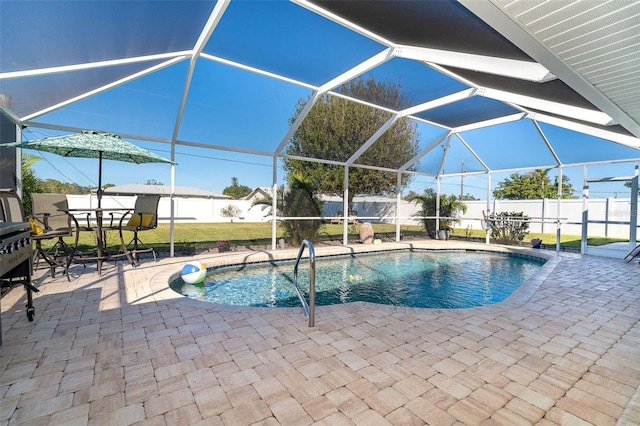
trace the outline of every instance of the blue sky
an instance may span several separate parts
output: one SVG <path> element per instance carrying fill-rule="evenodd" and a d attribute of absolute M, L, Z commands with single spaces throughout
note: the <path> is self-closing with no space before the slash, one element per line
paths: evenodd
<path fill-rule="evenodd" d="M 270 157 L 240 154 L 199 148 L 177 147 L 176 185 L 195 187 L 221 193 L 225 187 L 231 185 L 231 177 L 237 177 L 240 184 L 254 188 L 258 186 L 270 186 L 272 181 L 272 161 Z M 74 182 L 86 186 L 97 186 L 97 160 L 87 159 L 63 158 L 55 154 L 31 152 L 44 158 L 34 166 L 35 173 L 42 179 L 51 178 L 66 182 Z M 112 161 L 105 161 L 103 167 L 103 182 L 118 185 L 132 183 L 145 183 L 150 179 L 170 185 L 170 167 L 165 164 L 147 164 L 137 165 Z M 458 195 L 462 186 L 465 194 L 470 194 L 480 199 L 486 199 L 487 183 L 487 176 L 484 174 L 467 176 L 463 180 L 459 177 L 444 178 L 441 184 L 442 192 Z M 612 165 L 593 165 L 588 167 L 588 178 L 598 178 L 621 176 L 632 176 L 634 172 L 634 163 L 623 163 Z M 614 197 L 629 198 L 629 190 L 621 183 L 592 184 L 590 196 L 598 198 Z M 565 167 L 563 173 L 570 178 L 576 195 L 580 196 L 582 191 L 583 167 Z M 412 183 L 405 191 L 412 190 L 420 193 L 427 188 L 435 188 L 435 178 L 428 176 L 415 176 Z M 134 142 L 166 158 L 170 158 L 170 146 L 164 144 L 136 141 Z M 512 173 L 495 173 L 492 177 L 492 187 Z M 28 135 L 29 139 L 43 135 L 35 130 Z M 557 174 L 557 170 L 553 169 L 548 173 L 553 179 Z M 283 172 L 278 170 L 279 184 L 282 184 Z M 47 131 L 44 135 L 51 136 L 60 133 Z"/>
<path fill-rule="evenodd" d="M 320 85 L 384 49 L 380 44 L 289 2 L 239 2 L 231 3 L 206 47 L 204 53 L 262 69 L 310 85 Z M 178 134 L 178 140 L 270 153 L 279 145 L 286 133 L 297 102 L 308 98 L 312 91 L 308 86 L 282 81 L 214 61 L 200 59 L 194 73 Z M 170 139 L 174 130 L 189 61 L 184 61 L 36 118 L 35 120 L 78 128 Z M 70 38 L 73 25 L 60 25 L 52 30 L 60 33 L 51 35 L 38 25 L 32 26 L 32 40 L 47 40 L 46 45 L 33 47 L 32 56 L 47 54 L 62 63 L 82 63 L 86 58 L 75 58 L 73 53 L 89 51 L 96 60 L 127 54 L 144 55 L 148 46 L 136 42 L 135 35 L 142 32 L 159 45 L 163 32 L 149 22 L 140 21 L 138 14 L 148 13 L 142 1 L 133 7 L 117 3 L 104 4 L 97 2 L 91 13 L 117 17 L 118 22 L 113 43 L 102 42 L 110 28 L 108 20 L 92 22 L 97 29 L 84 40 L 77 40 L 74 49 L 65 49 L 56 42 Z M 176 147 L 176 185 L 197 187 L 219 193 L 237 176 L 239 183 L 250 187 L 271 186 L 273 173 L 271 157 L 181 146 Z M 464 138 L 493 168 L 528 167 L 554 163 L 530 122 L 522 121 L 465 133 Z M 369 71 L 377 80 L 402 81 L 403 93 L 416 104 L 464 90 L 467 86 L 414 61 L 395 58 Z M 631 150 L 605 143 L 592 137 L 543 124 L 543 129 L 565 162 L 572 163 L 574 154 L 586 155 L 591 160 L 615 160 L 629 155 Z M 64 158 L 51 154 L 40 154 L 44 158 L 33 167 L 38 176 L 90 186 L 97 184 L 97 160 Z M 103 182 L 117 184 L 144 183 L 151 179 L 170 185 L 169 165 L 137 165 L 104 161 Z M 123 65 L 112 69 L 83 71 L 31 78 L 30 89 L 48 87 L 37 96 L 51 96 L 54 104 L 57 88 L 73 87 L 84 76 L 97 78 L 110 71 L 122 76 L 127 71 L 157 64 L 151 60 L 148 64 Z M 480 164 L 454 139 L 448 153 L 445 172 L 458 172 L 464 162 L 465 170 L 480 170 Z M 187 10 L 176 4 L 168 23 L 206 19 L 207 2 L 190 2 Z M 590 166 L 589 177 L 627 176 L 634 173 L 633 164 L 619 164 L 612 166 Z M 486 175 L 465 177 L 464 192 L 484 199 L 486 195 Z M 444 130 L 420 122 L 420 150 L 429 144 Z M 600 185 L 592 190 L 592 196 L 616 196 L 627 192 L 621 183 Z M 128 139 L 167 158 L 171 156 L 170 144 L 140 141 Z M 578 195 L 581 191 L 583 172 L 581 167 L 569 167 L 564 170 Z M 173 33 L 171 43 L 179 50 L 189 46 L 197 32 Z M 70 2 L 55 5 L 63 23 L 82 11 Z M 421 192 L 426 188 L 435 188 L 434 177 L 417 176 L 408 190 Z M 440 151 L 436 149 L 420 161 L 422 170 L 438 168 Z M 65 133 L 34 128 L 25 129 L 25 140 Z M 459 176 L 443 180 L 442 192 L 460 194 Z M 465 107 L 481 112 L 492 101 L 481 98 L 465 101 Z M 447 118 L 447 107 L 428 112 L 424 118 L 436 117 Z M 494 174 L 492 181 L 493 186 L 511 174 Z M 19 32 L 7 32 L 3 29 L 2 37 L 18 37 Z M 112 7 L 128 7 L 128 14 L 118 12 Z M 29 16 L 34 24 L 40 22 L 36 12 Z M 278 171 L 278 183 L 282 184 L 283 172 Z M 13 7 L 22 7 L 20 2 L 11 2 Z M 14 83 L 8 79 L 5 88 Z"/>

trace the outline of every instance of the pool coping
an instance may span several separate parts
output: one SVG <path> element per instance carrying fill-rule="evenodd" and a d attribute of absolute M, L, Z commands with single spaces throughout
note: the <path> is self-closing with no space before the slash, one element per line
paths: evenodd
<path fill-rule="evenodd" d="M 355 245 L 315 246 L 316 257 L 409 249 L 420 249 L 444 251 L 453 250 L 479 251 L 516 254 L 545 259 L 546 261 L 535 274 L 521 285 L 505 300 L 489 305 L 466 308 L 421 308 L 385 305 L 366 302 L 355 302 L 326 306 L 315 306 L 316 314 L 356 309 L 369 309 L 373 308 L 390 312 L 409 313 L 482 313 L 497 312 L 516 309 L 528 302 L 541 285 L 561 261 L 561 257 L 554 252 L 523 247 L 506 246 L 450 240 L 445 242 L 436 240 L 419 240 L 408 242 L 389 242 L 367 245 L 359 244 Z M 254 313 L 303 314 L 302 307 L 249 307 L 226 305 L 197 300 L 181 295 L 169 287 L 169 283 L 179 277 L 183 262 L 171 264 L 153 276 L 145 283 L 134 284 L 133 304 L 149 300 L 160 301 L 171 301 L 188 304 L 196 308 L 214 311 Z M 231 265 L 270 261 L 296 259 L 299 249 L 235 252 L 194 256 L 191 260 L 202 262 L 207 268 L 225 265 Z M 309 258 L 307 249 L 302 258 Z"/>

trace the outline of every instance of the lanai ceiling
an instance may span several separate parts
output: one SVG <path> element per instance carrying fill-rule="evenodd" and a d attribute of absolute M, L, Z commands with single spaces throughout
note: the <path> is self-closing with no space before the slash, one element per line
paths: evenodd
<path fill-rule="evenodd" d="M 0 1 L 0 109 L 20 126 L 65 131 L 99 129 L 117 133 L 126 138 L 170 144 L 174 148 L 191 146 L 280 158 L 301 121 L 289 122 L 298 101 L 323 95 L 340 96 L 345 83 L 362 76 L 372 76 L 379 81 L 399 82 L 411 106 L 399 111 L 363 98 L 349 100 L 386 111 L 391 119 L 404 116 L 416 122 L 420 135 L 418 156 L 400 165 L 382 157 L 377 164 L 359 164 L 359 157 L 385 129 L 363 137 L 362 147 L 337 163 L 433 176 L 459 173 L 462 163 L 467 174 L 640 159 L 640 3 L 633 1 L 590 2 L 520 0 L 400 1 L 121 1 Z"/>

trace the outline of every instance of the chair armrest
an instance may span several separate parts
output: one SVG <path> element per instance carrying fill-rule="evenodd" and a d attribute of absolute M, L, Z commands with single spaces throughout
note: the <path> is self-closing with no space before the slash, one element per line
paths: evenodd
<path fill-rule="evenodd" d="M 67 215 L 68 225 L 69 223 L 69 228 L 75 228 L 77 232 L 78 231 L 80 230 L 80 226 L 78 220 L 74 214 L 68 210 L 59 210 Z M 88 222 L 89 218 L 87 216 L 87 224 Z M 86 227 L 89 228 L 89 226 Z"/>
<path fill-rule="evenodd" d="M 44 226 L 44 230 L 48 230 L 52 228 L 49 226 L 49 217 L 52 215 L 49 213 L 43 213 L 42 216 L 42 222 Z"/>
<path fill-rule="evenodd" d="M 130 209 L 128 210 L 122 214 L 118 223 L 118 228 L 122 229 L 123 225 L 126 226 L 126 222 L 124 222 L 128 215 L 129 216 L 134 214 L 133 212 L 132 214 L 132 209 Z"/>
<path fill-rule="evenodd" d="M 129 209 L 125 211 L 110 212 L 109 215 L 110 215 L 109 228 L 117 228 L 119 227 L 123 217 L 127 215 L 131 210 L 132 209 Z"/>
<path fill-rule="evenodd" d="M 32 219 L 44 230 L 47 228 L 47 219 L 44 215 L 46 214 L 40 213 L 34 213 L 29 217 Z"/>
<path fill-rule="evenodd" d="M 79 229 L 79 225 L 78 221 L 75 216 L 71 213 L 67 211 L 64 212 L 67 214 L 69 223 L 69 226 L 72 227 L 72 223 L 73 221 L 73 225 L 76 229 L 77 230 Z"/>

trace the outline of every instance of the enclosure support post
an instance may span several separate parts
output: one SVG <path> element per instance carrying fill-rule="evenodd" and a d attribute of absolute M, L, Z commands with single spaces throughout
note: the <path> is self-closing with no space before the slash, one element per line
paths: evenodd
<path fill-rule="evenodd" d="M 174 258 L 175 230 L 175 198 L 174 194 L 175 190 L 175 144 L 172 144 L 171 151 L 171 161 L 173 162 L 170 166 L 170 251 L 169 256 Z"/>
<path fill-rule="evenodd" d="M 348 203 L 349 197 L 348 185 L 349 183 L 349 168 L 345 164 L 344 172 L 343 195 L 343 245 L 348 245 L 348 229 L 349 201 Z"/>
<path fill-rule="evenodd" d="M 589 186 L 587 178 L 587 167 L 585 164 L 583 167 L 583 194 L 582 192 L 583 200 L 582 227 L 581 238 L 581 254 L 586 254 L 587 247 L 588 217 L 588 204 L 589 190 Z"/>
<path fill-rule="evenodd" d="M 489 217 L 491 212 L 490 210 L 491 188 L 491 172 L 487 172 L 487 187 L 486 204 L 487 218 Z M 487 219 L 485 237 L 485 243 L 488 244 L 490 243 L 490 223 Z"/>
<path fill-rule="evenodd" d="M 561 225 L 560 221 L 561 213 L 561 204 L 563 192 L 563 170 L 562 166 L 559 166 L 558 173 L 558 184 L 557 199 L 556 230 L 556 253 L 560 252 L 561 243 L 560 238 L 561 240 Z"/>
<path fill-rule="evenodd" d="M 276 250 L 277 244 L 276 242 L 277 238 L 277 161 L 278 161 L 275 155 L 273 158 L 273 166 L 272 173 L 273 177 L 272 184 L 272 208 L 271 206 L 272 214 L 272 250 Z"/>
<path fill-rule="evenodd" d="M 440 214 L 440 195 L 441 187 L 440 189 L 441 178 L 439 174 L 436 178 L 436 220 L 435 227 L 436 232 L 435 234 L 437 239 L 439 235 L 439 226 L 440 218 L 439 220 Z"/>
<path fill-rule="evenodd" d="M 635 248 L 637 239 L 637 227 L 638 205 L 638 176 L 639 172 L 638 168 L 638 164 L 636 161 L 634 176 L 631 182 L 631 208 L 630 221 L 629 244 L 629 250 L 633 250 Z"/>
<path fill-rule="evenodd" d="M 545 220 L 548 213 L 549 207 L 550 198 L 543 197 L 542 200 L 542 206 L 541 219 L 542 217 L 541 226 L 541 233 L 544 234 L 546 230 L 545 227 Z"/>
<path fill-rule="evenodd" d="M 608 197 L 605 200 L 605 219 L 604 217 L 605 223 L 604 225 L 605 229 L 604 233 L 605 238 L 608 238 L 609 224 L 609 219 L 611 204 L 611 199 L 612 198 Z"/>
<path fill-rule="evenodd" d="M 401 240 L 400 229 L 400 217 L 401 199 L 402 195 L 401 186 L 401 172 L 398 172 L 397 175 L 396 199 L 396 242 L 399 242 Z"/>

